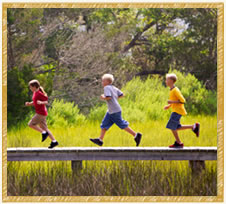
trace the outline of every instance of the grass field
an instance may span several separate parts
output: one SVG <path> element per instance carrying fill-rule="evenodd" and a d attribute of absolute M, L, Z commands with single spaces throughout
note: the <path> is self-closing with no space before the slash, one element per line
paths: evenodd
<path fill-rule="evenodd" d="M 63 162 L 50 162 L 8 162 L 7 174 L 8 186 L 8 195 L 65 195 L 63 196 L 72 195 L 132 195 L 141 196 L 148 195 L 152 196 L 159 195 L 182 195 L 186 196 L 193 195 L 216 195 L 217 191 L 217 165 L 216 161 L 206 162 L 206 168 L 201 175 L 196 176 L 192 175 L 191 171 L 186 161 L 83 161 L 84 169 L 76 175 L 71 173 L 71 163 L 67 161 Z M 60 147 L 81 146 L 94 146 L 89 140 L 89 138 L 98 137 L 100 132 L 99 123 L 95 122 L 86 122 L 78 126 L 66 127 L 50 129 L 60 143 Z M 181 131 L 180 134 L 182 140 L 186 146 L 217 146 L 217 120 L 216 116 L 198 116 L 195 118 L 191 116 L 182 117 L 181 124 L 192 124 L 198 120 L 201 124 L 201 131 L 199 139 L 189 130 Z M 154 146 L 167 146 L 175 141 L 171 132 L 165 128 L 167 120 L 161 120 L 142 123 L 138 122 L 130 124 L 132 128 L 143 133 L 143 138 L 140 147 Z M 7 147 L 48 147 L 50 140 L 41 143 L 41 137 L 39 133 L 27 127 L 8 130 L 7 138 Z M 104 146 L 135 146 L 132 136 L 121 130 L 117 126 L 113 126 L 105 136 Z"/>

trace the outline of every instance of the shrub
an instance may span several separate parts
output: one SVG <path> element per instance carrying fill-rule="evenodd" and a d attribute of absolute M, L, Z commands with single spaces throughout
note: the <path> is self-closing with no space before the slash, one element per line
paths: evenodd
<path fill-rule="evenodd" d="M 122 110 L 123 117 L 127 120 L 131 122 L 139 121 L 142 122 L 149 120 L 155 120 L 164 118 L 168 114 L 163 109 L 163 107 L 166 102 L 168 95 L 168 90 L 162 85 L 162 81 L 157 77 L 149 77 L 146 81 L 142 81 L 138 76 L 126 84 L 126 85 L 122 90 L 125 96 L 124 98 L 119 101 L 121 105 L 123 112 Z M 91 109 L 88 119 L 92 120 L 98 120 L 100 121 L 103 117 L 107 109 L 107 107 L 105 104 L 98 107 Z"/>
<path fill-rule="evenodd" d="M 85 116 L 79 113 L 79 110 L 77 105 L 74 105 L 74 102 L 66 102 L 63 100 L 54 100 L 52 104 L 51 108 L 49 108 L 48 113 L 49 113 L 47 119 L 48 124 L 54 127 L 64 127 L 72 125 L 78 125 L 82 124 L 85 120 Z"/>
<path fill-rule="evenodd" d="M 124 93 L 125 97 L 119 100 L 122 108 L 122 114 L 124 118 L 130 122 L 143 122 L 151 120 L 160 120 L 168 118 L 171 112 L 163 110 L 164 105 L 167 105 L 167 101 L 169 97 L 169 88 L 163 85 L 165 78 L 156 76 L 149 77 L 144 81 L 137 77 L 128 82 L 122 89 Z M 176 85 L 181 91 L 186 100 L 185 107 L 189 115 L 205 114 L 210 115 L 216 114 L 217 108 L 217 96 L 216 92 L 205 89 L 204 85 L 191 74 L 187 74 L 187 75 L 175 70 L 170 70 L 170 72 L 174 72 L 178 78 Z M 107 110 L 107 106 L 104 102 L 97 106 L 93 107 L 87 117 L 80 113 L 78 106 L 73 103 L 62 100 L 54 100 L 51 107 L 48 109 L 49 114 L 47 118 L 47 121 L 50 126 L 57 127 L 64 127 L 74 125 L 79 125 L 83 123 L 87 120 L 93 122 L 102 120 Z M 31 117 L 31 112 L 21 123 L 27 124 Z"/>
<path fill-rule="evenodd" d="M 178 82 L 177 80 L 176 85 L 180 89 L 186 100 L 186 102 L 185 106 L 188 112 L 192 114 L 207 114 L 211 115 L 216 114 L 217 108 L 217 97 L 216 92 L 209 90 L 207 90 L 204 86 L 194 75 L 190 74 L 184 74 L 178 71 L 174 70 L 170 70 L 170 72 L 172 72 L 176 74 L 178 78 Z"/>
<path fill-rule="evenodd" d="M 25 107 L 24 103 L 26 102 L 24 101 L 30 101 L 30 96 L 28 95 L 29 91 L 28 85 L 28 81 L 32 79 L 33 77 L 32 73 L 29 72 L 30 68 L 27 65 L 20 69 L 17 67 L 12 68 L 7 71 L 7 127 L 9 128 L 25 119 L 25 115 L 29 114 L 31 108 Z"/>
<path fill-rule="evenodd" d="M 126 84 L 126 86 L 122 88 L 123 93 L 124 91 L 125 98 L 119 100 L 120 105 L 121 103 L 123 117 L 130 122 L 134 122 L 138 121 L 143 122 L 149 120 L 158 120 L 163 119 L 169 117 L 170 111 L 163 110 L 164 105 L 167 105 L 167 101 L 169 96 L 169 89 L 163 85 L 164 79 L 162 77 L 155 76 L 149 77 L 143 82 L 139 77 L 134 78 Z M 176 85 L 181 91 L 186 100 L 185 108 L 189 114 L 207 114 L 209 115 L 216 114 L 217 106 L 217 101 L 216 92 L 208 91 L 204 86 L 194 75 L 188 74 L 186 75 L 178 71 L 174 70 L 168 71 L 176 74 L 178 78 Z M 98 107 L 91 109 L 89 116 L 88 115 L 89 120 L 96 120 L 101 121 L 107 109 L 105 104 Z"/>

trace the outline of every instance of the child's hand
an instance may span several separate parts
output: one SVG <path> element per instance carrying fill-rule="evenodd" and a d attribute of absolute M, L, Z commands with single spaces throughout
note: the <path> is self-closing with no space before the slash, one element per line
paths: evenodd
<path fill-rule="evenodd" d="M 164 108 L 164 110 L 166 110 L 170 108 L 170 105 L 166 105 Z"/>
<path fill-rule="evenodd" d="M 26 102 L 25 105 L 25 106 L 29 106 L 30 104 L 30 102 Z"/>
<path fill-rule="evenodd" d="M 104 94 L 103 94 L 99 97 L 104 100 L 105 98 Z"/>
<path fill-rule="evenodd" d="M 37 104 L 39 105 L 43 104 L 43 102 L 39 100 L 37 100 Z"/>

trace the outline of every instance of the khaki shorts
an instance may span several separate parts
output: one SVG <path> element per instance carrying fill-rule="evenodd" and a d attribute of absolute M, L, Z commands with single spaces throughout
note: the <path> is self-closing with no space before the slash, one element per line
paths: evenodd
<path fill-rule="evenodd" d="M 47 130 L 46 116 L 41 115 L 36 113 L 29 122 L 28 125 L 37 125 L 39 124 L 42 129 Z"/>

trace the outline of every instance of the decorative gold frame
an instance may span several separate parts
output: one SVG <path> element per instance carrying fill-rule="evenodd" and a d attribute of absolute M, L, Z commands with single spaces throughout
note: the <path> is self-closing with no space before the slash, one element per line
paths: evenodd
<path fill-rule="evenodd" d="M 3 68 L 2 69 L 2 93 L 3 91 L 2 100 L 2 141 L 2 192 L 3 202 L 223 202 L 224 184 L 224 4 L 222 3 L 3 3 L 3 7 L 2 12 L 3 12 L 2 40 L 3 44 L 2 51 Z M 52 196 L 7 196 L 7 8 L 106 8 L 111 8 L 187 8 L 218 8 L 218 19 L 217 42 L 218 48 L 217 52 L 218 56 L 218 91 L 217 89 L 218 97 L 218 110 L 217 114 L 218 120 L 217 129 L 218 139 L 218 148 L 217 171 L 217 196 L 116 196 L 58 196 L 60 197 Z"/>

